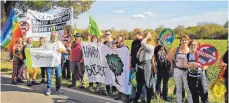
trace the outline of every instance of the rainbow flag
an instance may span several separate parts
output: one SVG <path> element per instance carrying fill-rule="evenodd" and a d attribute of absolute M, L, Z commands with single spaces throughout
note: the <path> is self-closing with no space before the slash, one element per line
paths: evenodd
<path fill-rule="evenodd" d="M 9 52 L 12 52 L 13 50 L 14 43 L 18 40 L 19 37 L 21 37 L 21 30 L 19 26 L 19 21 L 18 23 L 17 17 L 13 8 L 12 8 L 9 15 L 8 19 L 1 32 L 1 46 L 7 48 L 8 48 Z"/>

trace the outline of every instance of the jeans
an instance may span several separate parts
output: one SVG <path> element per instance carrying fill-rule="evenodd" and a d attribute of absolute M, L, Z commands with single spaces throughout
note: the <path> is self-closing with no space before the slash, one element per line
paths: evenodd
<path fill-rule="evenodd" d="M 188 71 L 186 70 L 182 70 L 178 68 L 174 68 L 174 78 L 176 86 L 176 91 L 177 103 L 182 103 L 182 88 L 184 85 L 184 88 L 186 91 L 188 95 L 188 101 L 189 103 L 193 103 L 191 92 L 190 92 L 187 79 L 187 75 Z"/>
<path fill-rule="evenodd" d="M 150 87 L 147 87 L 146 84 L 144 74 L 144 70 L 139 68 L 138 69 L 138 70 L 136 74 L 137 86 L 137 91 L 136 96 L 134 100 L 134 103 L 137 103 L 138 99 L 139 99 L 142 92 L 142 87 L 145 86 L 147 93 L 147 103 L 150 103 L 152 96 L 152 89 L 154 88 Z"/>
<path fill-rule="evenodd" d="M 56 90 L 60 89 L 61 83 L 61 65 L 57 65 L 59 66 L 52 68 L 54 67 L 47 67 L 46 70 L 48 77 L 47 76 L 47 80 L 48 84 L 47 82 L 47 88 L 52 88 L 52 80 L 53 68 L 55 70 L 56 78 Z"/>
<path fill-rule="evenodd" d="M 204 73 L 202 77 L 197 78 L 188 76 L 188 84 L 192 95 L 193 103 L 199 103 L 199 95 L 201 98 L 202 103 L 209 103 L 208 98 L 207 83 L 205 73 Z"/>
<path fill-rule="evenodd" d="M 165 71 L 161 70 L 162 71 L 158 71 L 157 74 L 156 90 L 156 93 L 162 96 L 164 100 L 167 100 L 168 98 L 167 99 L 168 95 L 168 85 L 169 75 L 169 71 Z M 163 79 L 163 88 L 161 93 L 161 82 Z"/>

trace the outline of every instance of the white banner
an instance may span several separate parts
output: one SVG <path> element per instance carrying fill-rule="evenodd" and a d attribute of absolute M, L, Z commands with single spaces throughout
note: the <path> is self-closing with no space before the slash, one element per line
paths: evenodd
<path fill-rule="evenodd" d="M 51 49 L 47 49 L 33 48 L 27 48 L 25 52 L 26 56 L 26 65 L 29 67 L 56 67 L 61 63 L 61 53 L 59 53 L 55 50 Z"/>
<path fill-rule="evenodd" d="M 110 84 L 114 86 L 121 92 L 125 94 L 130 94 L 131 92 L 131 86 L 127 83 L 129 83 L 129 73 L 130 71 L 128 67 L 129 63 L 129 52 L 127 48 L 125 47 L 116 49 L 112 49 L 101 43 L 88 43 L 84 42 L 83 44 L 82 42 L 83 58 L 84 56 L 85 73 L 87 73 L 89 82 L 98 82 L 106 84 Z"/>
<path fill-rule="evenodd" d="M 59 38 L 63 35 L 64 31 L 64 26 L 67 25 L 71 25 L 72 14 L 71 9 L 64 9 L 63 11 L 59 13 L 53 14 L 42 13 L 31 10 L 27 10 L 27 13 L 26 20 L 29 24 L 30 27 L 26 34 L 27 37 L 31 37 L 34 39 L 32 40 L 38 41 L 41 36 L 45 37 L 47 41 L 48 40 L 49 40 L 51 34 L 52 28 L 53 25 L 55 29 L 55 31 L 57 31 L 59 35 Z"/>

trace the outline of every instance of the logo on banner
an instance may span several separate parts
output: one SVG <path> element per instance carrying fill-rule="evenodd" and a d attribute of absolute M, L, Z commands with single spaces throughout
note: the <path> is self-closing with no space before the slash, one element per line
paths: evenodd
<path fill-rule="evenodd" d="M 197 58 L 197 63 L 199 63 L 203 66 L 209 66 L 213 64 L 217 61 L 218 57 L 218 53 L 217 49 L 213 46 L 209 44 L 205 44 L 200 46 L 199 46 L 196 51 L 195 54 L 196 60 Z"/>
<path fill-rule="evenodd" d="M 110 69 L 114 74 L 115 76 L 115 81 L 119 86 L 120 84 L 117 79 L 117 76 L 119 76 L 123 73 L 123 69 L 124 65 L 120 57 L 116 54 L 110 54 L 106 55 L 107 62 Z"/>
<path fill-rule="evenodd" d="M 131 76 L 131 82 L 134 87 L 137 87 L 136 74 L 136 72 L 134 72 Z"/>
<path fill-rule="evenodd" d="M 50 56 L 46 55 L 46 56 L 39 55 L 34 56 L 37 58 L 35 59 L 46 59 L 51 60 L 55 57 L 54 56 Z"/>
<path fill-rule="evenodd" d="M 28 31 L 30 27 L 29 23 L 25 21 L 21 21 L 20 23 L 19 21 L 20 28 L 22 32 L 27 32 Z"/>
<path fill-rule="evenodd" d="M 161 44 L 165 46 L 168 46 L 172 44 L 174 40 L 174 34 L 172 30 L 168 28 L 164 29 L 160 34 L 159 39 Z"/>

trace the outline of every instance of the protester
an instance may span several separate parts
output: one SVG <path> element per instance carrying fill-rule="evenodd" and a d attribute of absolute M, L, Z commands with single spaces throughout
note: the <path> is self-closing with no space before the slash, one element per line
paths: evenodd
<path fill-rule="evenodd" d="M 40 84 L 36 82 L 36 77 L 38 72 L 38 68 L 29 68 L 26 66 L 25 66 L 26 68 L 26 72 L 27 86 L 37 85 Z M 31 37 L 27 38 L 27 43 L 24 47 L 23 52 L 24 50 L 23 57 L 24 61 L 23 59 L 25 65 L 26 65 L 26 58 L 25 54 L 26 48 L 34 48 L 33 44 L 32 43 L 32 38 Z M 32 83 L 30 80 L 30 74 L 29 76 L 30 72 L 30 69 L 33 69 L 32 79 Z"/>
<path fill-rule="evenodd" d="M 56 78 L 56 90 L 57 94 L 63 94 L 63 90 L 62 92 L 60 88 L 61 86 L 61 64 L 60 64 L 56 67 L 48 67 L 47 66 L 46 71 L 48 75 L 47 92 L 44 94 L 48 96 L 51 95 L 52 91 L 52 81 L 53 69 L 55 70 Z M 48 42 L 46 42 L 46 47 L 44 48 L 48 49 L 52 49 L 56 50 L 60 53 L 67 53 L 67 52 L 62 42 L 57 40 L 58 35 L 57 32 L 53 31 L 51 33 L 51 38 L 49 39 L 52 39 Z"/>
<path fill-rule="evenodd" d="M 152 58 L 154 55 L 154 49 L 151 33 L 149 32 L 147 32 L 144 34 L 144 38 L 141 43 L 141 47 L 138 52 L 137 55 L 139 56 L 139 60 L 136 74 L 137 86 L 137 91 L 136 96 L 134 102 L 134 103 L 138 103 L 137 102 L 141 94 L 143 85 L 145 85 L 147 93 L 147 103 L 150 103 L 152 96 L 152 69 L 151 71 L 152 65 Z"/>
<path fill-rule="evenodd" d="M 93 86 L 94 83 L 89 83 L 89 90 L 93 92 L 94 91 L 99 91 L 98 88 L 99 87 L 101 86 L 99 82 L 95 82 L 96 86 L 94 89 Z M 99 42 L 97 36 L 94 35 L 89 38 L 90 42 L 97 43 Z"/>
<path fill-rule="evenodd" d="M 84 88 L 85 88 L 83 79 L 84 73 L 83 55 L 81 44 L 82 38 L 81 39 L 81 34 L 77 33 L 76 33 L 75 37 L 75 41 L 72 43 L 70 53 L 70 68 L 72 72 L 72 84 L 67 87 L 70 88 L 71 88 L 76 86 L 76 82 L 78 79 L 81 83 L 81 86 L 79 87 Z"/>
<path fill-rule="evenodd" d="M 185 68 L 189 68 L 188 71 L 188 82 L 189 88 L 191 92 L 193 101 L 193 103 L 199 103 L 199 96 L 201 97 L 202 103 L 208 103 L 208 93 L 207 89 L 206 72 L 207 66 L 202 67 L 204 68 L 198 67 L 201 66 L 197 63 L 196 62 L 195 54 L 197 47 L 198 49 L 199 44 L 194 40 L 193 40 L 189 42 L 190 53 L 188 53 L 186 58 L 184 60 L 184 66 Z"/>
<path fill-rule="evenodd" d="M 130 69 L 129 80 L 129 84 L 131 84 L 131 76 L 135 71 L 136 73 L 136 68 L 137 56 L 136 56 L 139 49 L 140 49 L 141 45 L 142 37 L 143 33 L 141 29 L 139 28 L 135 28 L 137 29 L 134 29 L 135 36 L 135 40 L 132 42 L 131 46 L 131 50 L 130 59 L 131 57 L 130 61 L 131 59 Z M 133 84 L 131 90 L 131 94 L 128 101 L 125 102 L 132 102 L 134 99 L 136 95 L 136 88 Z M 144 85 L 142 89 L 141 99 L 142 103 L 146 102 L 145 101 L 146 95 L 146 91 Z"/>
<path fill-rule="evenodd" d="M 193 103 L 192 96 L 188 86 L 187 77 L 188 69 L 184 67 L 184 61 L 186 57 L 186 56 L 189 52 L 189 49 L 188 44 L 190 40 L 190 38 L 186 35 L 182 35 L 180 38 L 180 44 L 178 48 L 174 49 L 171 53 L 169 59 L 172 61 L 170 62 L 175 61 L 174 66 L 175 67 L 174 70 L 174 76 L 176 87 L 176 91 L 177 103 L 182 103 L 182 87 L 183 85 L 188 95 L 188 101 L 189 103 Z"/>
<path fill-rule="evenodd" d="M 113 48 L 117 48 L 116 47 L 114 40 L 112 38 L 112 34 L 111 30 L 106 30 L 105 33 L 105 37 L 106 35 L 105 39 L 104 44 L 109 47 L 115 49 Z M 114 96 L 116 91 L 116 87 L 114 86 L 112 86 L 112 94 L 110 91 L 110 85 L 106 85 L 106 94 L 112 96 Z"/>
<path fill-rule="evenodd" d="M 21 67 L 23 63 L 23 54 L 22 56 L 23 52 L 23 47 L 24 47 L 22 43 L 22 41 L 23 43 L 22 38 L 19 38 L 16 42 L 13 48 L 13 54 L 12 52 L 13 56 L 13 65 L 12 80 L 12 84 L 17 84 L 17 82 L 22 83 L 23 83 L 21 75 L 22 73 L 22 69 Z"/>
<path fill-rule="evenodd" d="M 69 57 L 71 46 L 72 38 L 71 33 L 72 35 L 72 30 L 71 26 L 67 26 L 69 27 L 68 29 L 66 25 L 64 28 L 64 35 L 62 37 L 62 43 L 64 44 L 65 48 L 67 51 L 67 53 L 66 54 L 62 54 L 62 64 L 61 62 L 63 70 L 62 71 L 62 78 L 64 79 L 68 79 L 68 81 L 71 77 L 70 68 L 70 62 Z"/>
<path fill-rule="evenodd" d="M 24 62 L 23 61 L 22 70 L 22 75 L 23 79 L 26 79 L 26 67 Z M 23 35 L 22 36 L 23 42 L 21 43 L 25 46 L 27 43 L 27 39 L 25 34 Z"/>
<path fill-rule="evenodd" d="M 221 58 L 219 63 L 219 67 L 224 70 L 221 70 L 225 72 L 224 73 L 223 77 L 225 82 L 224 82 L 226 87 L 225 98 L 225 103 L 228 103 L 228 49 Z"/>
<path fill-rule="evenodd" d="M 41 71 L 41 78 L 42 76 L 40 84 L 45 83 L 46 83 L 45 79 L 45 75 L 46 67 L 40 67 Z M 45 38 L 44 37 L 40 37 L 39 41 L 40 43 L 39 48 L 43 48 L 45 45 Z"/>
<path fill-rule="evenodd" d="M 120 48 L 127 47 L 125 48 L 129 49 L 125 44 L 125 37 L 123 35 L 119 35 L 118 37 L 117 35 L 116 41 L 112 44 L 114 45 L 113 48 Z M 127 100 L 128 102 L 128 98 L 130 98 L 126 95 L 120 92 L 118 92 L 118 95 L 113 98 L 116 100 L 118 100 L 123 98 L 125 103 Z"/>
<path fill-rule="evenodd" d="M 163 100 L 168 101 L 168 85 L 169 75 L 171 68 L 171 64 L 168 58 L 168 54 L 167 50 L 164 46 L 160 45 L 156 46 L 156 47 L 154 52 L 157 71 L 157 77 L 156 88 L 156 92 L 157 94 L 162 96 L 163 98 Z M 163 88 L 161 93 L 161 82 L 163 79 Z"/>

